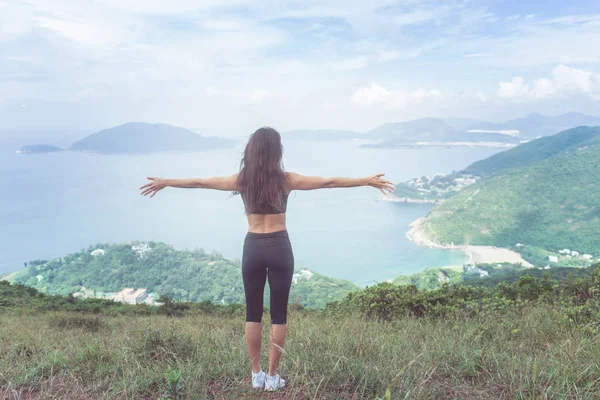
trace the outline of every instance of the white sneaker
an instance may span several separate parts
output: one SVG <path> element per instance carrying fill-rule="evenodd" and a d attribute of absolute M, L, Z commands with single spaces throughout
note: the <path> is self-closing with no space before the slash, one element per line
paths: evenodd
<path fill-rule="evenodd" d="M 273 376 L 266 375 L 266 377 L 264 389 L 266 391 L 275 391 L 284 387 L 285 385 L 285 380 L 281 379 L 280 374 L 275 374 L 277 375 Z"/>
<path fill-rule="evenodd" d="M 257 373 L 252 372 L 252 387 L 256 389 L 263 389 L 265 385 L 266 375 L 266 373 L 262 370 L 261 370 Z"/>

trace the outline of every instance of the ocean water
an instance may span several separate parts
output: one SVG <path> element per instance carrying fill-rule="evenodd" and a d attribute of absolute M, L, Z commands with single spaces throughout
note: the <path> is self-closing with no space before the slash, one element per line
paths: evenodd
<path fill-rule="evenodd" d="M 191 189 L 165 189 L 151 199 L 139 195 L 138 187 L 146 183 L 146 176 L 173 177 L 206 177 L 233 173 L 237 170 L 243 147 L 241 143 L 233 149 L 194 153 L 165 153 L 146 155 L 107 155 L 67 152 L 32 155 L 15 154 L 15 147 L 0 147 L 0 274 L 17 270 L 30 260 L 58 257 L 98 243 L 116 243 L 134 240 L 164 241 L 178 249 L 201 248 L 222 253 L 225 257 L 241 259 L 242 244 L 247 227 L 241 199 L 226 192 Z M 427 213 L 431 205 L 400 204 L 381 201 L 381 194 L 372 187 L 294 192 L 290 195 L 288 206 L 288 227 L 298 269 L 304 267 L 334 277 L 344 278 L 361 285 L 368 285 L 431 267 L 462 264 L 466 257 L 462 252 L 418 247 L 411 243 L 405 236 L 411 222 Z M 394 183 L 418 176 L 452 172 L 495 153 L 500 149 L 462 148 L 410 149 L 363 149 L 353 142 L 284 142 L 286 170 L 311 175 L 359 177 L 383 171 Z"/>

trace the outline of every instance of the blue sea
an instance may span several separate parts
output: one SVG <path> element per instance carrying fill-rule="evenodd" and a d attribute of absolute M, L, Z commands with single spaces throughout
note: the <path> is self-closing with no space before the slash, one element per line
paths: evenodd
<path fill-rule="evenodd" d="M 144 155 L 104 155 L 87 153 L 65 152 L 32 155 L 16 154 L 17 147 L 0 146 L 0 274 L 15 271 L 31 260 L 59 257 L 98 243 L 117 243 L 135 240 L 163 241 L 178 249 L 200 248 L 221 253 L 227 258 L 240 259 L 243 240 L 247 228 L 241 199 L 226 192 L 167 188 L 151 199 L 139 195 L 138 187 L 146 183 L 146 176 L 171 177 L 209 177 L 237 172 L 243 145 L 241 141 L 234 149 L 189 153 L 163 153 Z M 430 267 L 462 264 L 466 258 L 462 252 L 418 247 L 406 239 L 409 223 L 429 212 L 431 205 L 393 203 L 382 201 L 380 192 L 372 188 L 353 188 L 297 192 L 291 193 L 288 206 L 288 228 L 295 254 L 296 268 L 305 268 L 334 277 L 347 279 L 360 285 L 369 285 Z M 501 150 L 488 148 L 376 149 L 361 149 L 356 142 L 284 142 L 286 170 L 309 175 L 358 177 L 385 171 L 387 179 L 398 182 L 418 176 L 452 172 Z"/>

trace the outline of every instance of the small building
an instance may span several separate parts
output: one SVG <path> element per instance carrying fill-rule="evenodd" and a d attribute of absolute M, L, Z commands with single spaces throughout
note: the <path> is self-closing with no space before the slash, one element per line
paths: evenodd
<path fill-rule="evenodd" d="M 576 251 L 571 251 L 571 256 L 576 257 L 580 255 L 580 253 Z"/>
<path fill-rule="evenodd" d="M 558 263 L 558 257 L 556 256 L 551 255 L 549 256 L 548 257 L 549 262 L 556 263 Z"/>
<path fill-rule="evenodd" d="M 591 261 L 593 260 L 593 256 L 589 254 L 583 254 L 581 257 L 581 259 L 587 261 Z"/>
<path fill-rule="evenodd" d="M 144 256 L 152 251 L 152 248 L 146 243 L 139 243 L 141 244 L 136 244 L 131 247 L 131 248 L 140 258 L 144 258 Z"/>
<path fill-rule="evenodd" d="M 114 299 L 116 301 L 123 302 L 131 304 L 138 304 L 143 303 L 147 296 L 147 292 L 145 288 L 134 290 L 136 289 L 130 288 L 126 288 L 121 291 L 115 294 Z"/>
<path fill-rule="evenodd" d="M 311 278 L 313 274 L 311 271 L 305 269 L 301 269 L 298 273 L 294 273 L 292 277 L 292 283 L 296 284 L 296 283 L 304 281 L 309 281 Z"/>
<path fill-rule="evenodd" d="M 467 274 L 475 274 L 479 275 L 480 278 L 488 276 L 489 274 L 488 272 L 477 267 L 472 265 L 468 265 L 463 268 L 463 271 Z"/>
<path fill-rule="evenodd" d="M 89 254 L 95 257 L 98 256 L 103 256 L 105 254 L 105 250 L 103 249 L 98 249 L 94 250 Z"/>

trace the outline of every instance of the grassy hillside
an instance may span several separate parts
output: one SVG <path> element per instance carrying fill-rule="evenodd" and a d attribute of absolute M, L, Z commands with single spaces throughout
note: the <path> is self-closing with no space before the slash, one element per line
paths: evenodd
<path fill-rule="evenodd" d="M 496 154 L 488 158 L 474 163 L 467 167 L 463 172 L 483 176 L 490 176 L 505 170 L 528 166 L 560 154 L 564 154 L 570 151 L 576 151 L 580 147 L 585 146 L 588 141 L 594 142 L 600 135 L 600 127 L 580 127 L 568 130 L 555 135 L 538 139 L 518 146 L 514 148 Z"/>
<path fill-rule="evenodd" d="M 489 174 L 479 182 L 464 189 L 432 210 L 426 218 L 426 230 L 432 239 L 442 243 L 448 243 L 513 247 L 518 243 L 526 245 L 519 250 L 526 252 L 528 247 L 540 248 L 554 252 L 566 248 L 596 256 L 600 255 L 600 186 L 597 179 L 600 174 L 600 163 L 598 156 L 600 149 L 600 128 L 584 128 L 569 130 L 553 137 L 543 138 L 497 155 L 468 167 L 467 171 Z"/>
<path fill-rule="evenodd" d="M 413 287 L 381 284 L 355 293 L 321 311 L 291 310 L 288 321 L 289 334 L 280 371 L 289 384 L 282 392 L 266 396 L 251 390 L 243 327 L 243 307 L 179 303 L 179 317 L 169 317 L 165 307 L 117 306 L 97 300 L 49 297 L 38 294 L 34 289 L 0 282 L 0 398 L 185 399 L 379 399 L 389 390 L 389 399 L 429 399 L 448 398 L 465 399 L 520 398 L 595 399 L 600 395 L 600 268 L 592 275 L 576 281 L 558 282 L 545 278 L 524 277 L 509 285 L 504 284 L 491 288 L 446 286 L 439 290 L 423 292 Z M 268 325 L 264 317 L 263 343 L 267 343 Z"/>
<path fill-rule="evenodd" d="M 244 293 L 239 262 L 230 261 L 215 253 L 209 254 L 200 249 L 192 251 L 178 251 L 163 243 L 144 243 L 134 242 L 125 244 L 113 245 L 100 244 L 67 256 L 52 260 L 39 260 L 30 262 L 28 267 L 11 276 L 11 281 L 33 287 L 49 294 L 67 294 L 80 291 L 85 288 L 85 293 L 100 297 L 104 293 L 117 292 L 125 288 L 144 288 L 157 294 L 168 294 L 175 299 L 195 302 L 207 300 L 220 303 L 244 303 Z M 297 271 L 290 296 L 290 302 L 309 307 L 324 307 L 327 302 L 341 299 L 349 292 L 359 288 L 355 284 L 344 280 L 331 278 L 316 273 Z"/>

